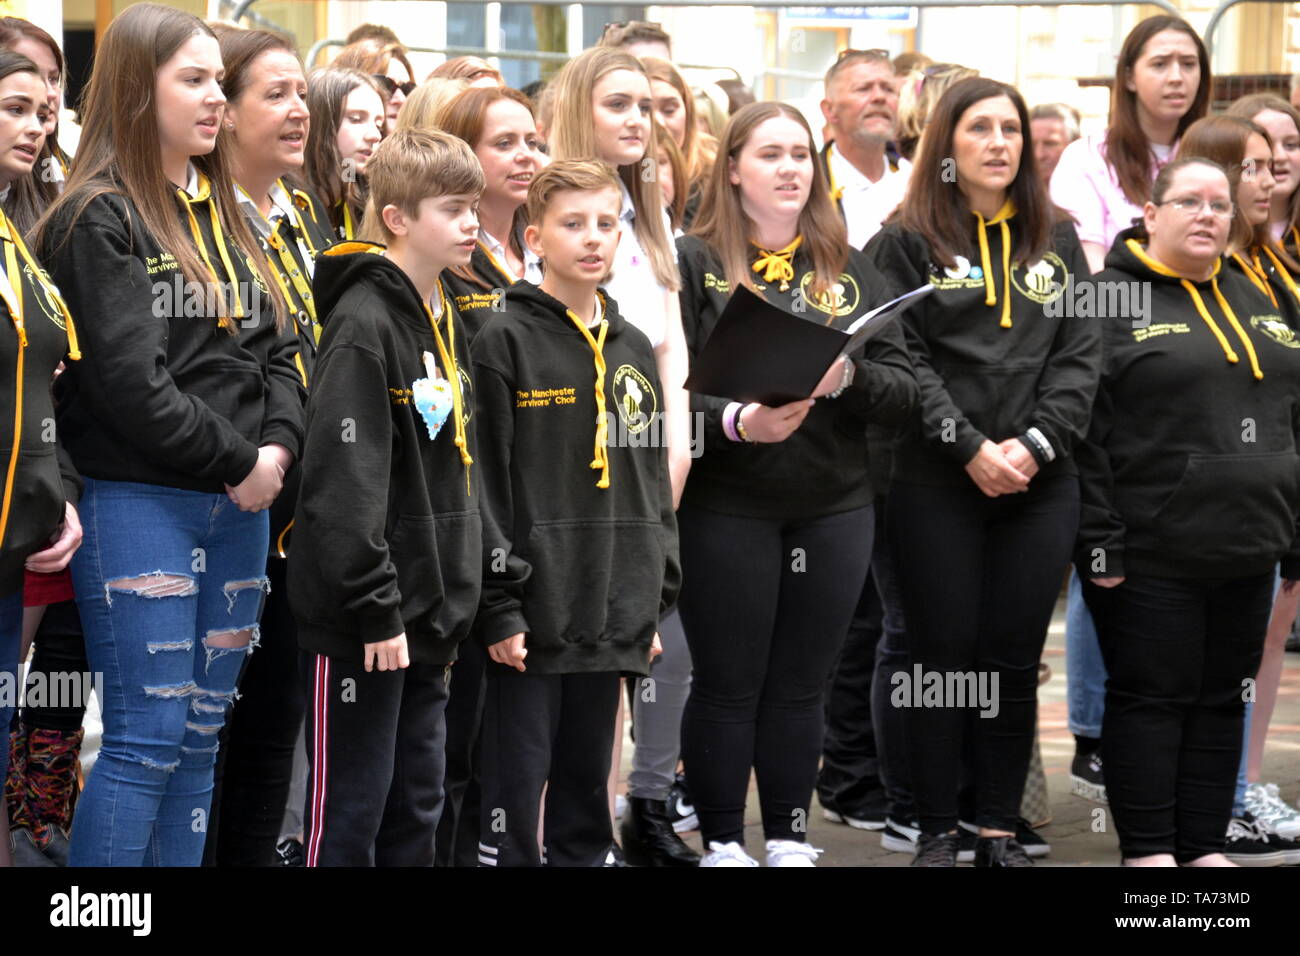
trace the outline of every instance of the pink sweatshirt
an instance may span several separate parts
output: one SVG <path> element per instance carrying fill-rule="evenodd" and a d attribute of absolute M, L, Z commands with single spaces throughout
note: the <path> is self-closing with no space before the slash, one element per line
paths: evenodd
<path fill-rule="evenodd" d="M 1132 224 L 1132 219 L 1142 217 L 1142 207 L 1130 203 L 1120 187 L 1114 169 L 1105 162 L 1105 130 L 1072 142 L 1063 152 L 1051 178 L 1050 193 L 1052 201 L 1072 214 L 1077 221 L 1077 233 L 1080 241 L 1096 243 L 1109 250 L 1117 234 Z M 1151 145 L 1156 159 L 1156 171 L 1167 162 L 1175 148 L 1171 146 Z"/>

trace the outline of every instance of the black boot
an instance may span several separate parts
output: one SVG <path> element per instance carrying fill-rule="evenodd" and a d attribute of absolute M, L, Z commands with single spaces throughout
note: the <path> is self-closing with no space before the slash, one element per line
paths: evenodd
<path fill-rule="evenodd" d="M 685 844 L 676 833 L 665 801 L 631 797 L 621 825 L 622 844 L 627 861 L 634 866 L 659 867 L 694 867 L 699 865 L 700 855 Z"/>

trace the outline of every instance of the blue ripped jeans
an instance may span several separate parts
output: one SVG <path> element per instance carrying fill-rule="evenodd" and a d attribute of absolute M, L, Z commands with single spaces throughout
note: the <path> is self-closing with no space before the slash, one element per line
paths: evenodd
<path fill-rule="evenodd" d="M 145 484 L 88 479 L 79 507 L 84 538 L 71 566 L 91 670 L 102 677 L 103 745 L 77 807 L 71 839 L 70 863 L 75 866 L 198 866 L 202 860 L 219 737 L 245 657 L 256 644 L 263 596 L 269 586 L 265 570 L 269 531 L 268 512 L 242 513 L 226 496 Z"/>

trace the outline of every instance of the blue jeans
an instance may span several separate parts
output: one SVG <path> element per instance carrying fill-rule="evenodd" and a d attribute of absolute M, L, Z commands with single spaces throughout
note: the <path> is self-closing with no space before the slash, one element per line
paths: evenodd
<path fill-rule="evenodd" d="M 76 811 L 69 859 L 73 866 L 197 866 L 202 861 L 218 739 L 245 658 L 255 645 L 263 594 L 269 585 L 265 572 L 269 530 L 268 512 L 242 513 L 226 496 L 151 485 L 88 479 L 79 508 L 85 536 L 71 566 L 91 670 L 102 677 L 104 742 Z"/>
<path fill-rule="evenodd" d="M 1083 599 L 1081 583 L 1076 571 L 1072 570 L 1069 582 L 1066 618 L 1066 663 L 1069 730 L 1075 735 L 1101 739 L 1107 675 L 1091 614 Z"/>
<path fill-rule="evenodd" d="M 0 782 L 7 778 L 9 752 L 8 743 L 8 734 L 19 690 L 17 679 L 18 661 L 21 639 L 23 614 L 22 587 L 11 595 L 0 596 L 0 751 Z"/>

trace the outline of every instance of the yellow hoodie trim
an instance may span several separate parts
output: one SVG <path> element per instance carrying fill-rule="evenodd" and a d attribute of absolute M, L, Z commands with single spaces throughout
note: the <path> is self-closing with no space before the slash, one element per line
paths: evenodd
<path fill-rule="evenodd" d="M 1008 220 L 1016 214 L 1016 208 L 1012 199 L 1007 199 L 995 215 L 986 221 L 979 212 L 973 212 L 977 219 L 979 228 L 978 237 L 981 256 L 981 264 L 986 290 L 985 304 L 992 307 L 998 303 L 992 274 L 986 226 L 999 224 L 1002 243 L 1003 299 L 1000 326 L 1004 328 L 1012 328 L 1011 311 L 1010 251 L 1011 238 Z"/>
<path fill-rule="evenodd" d="M 176 193 L 186 211 L 193 239 L 201 257 L 214 283 L 219 286 L 219 280 L 193 209 L 194 203 L 207 203 L 214 232 L 214 240 L 219 248 L 219 254 L 226 270 L 234 303 L 232 313 L 234 318 L 242 318 L 244 314 L 238 293 L 238 285 L 228 253 L 215 203 L 211 201 L 210 184 L 206 176 L 198 172 L 199 187 L 197 196 L 191 197 L 185 189 L 178 187 Z M 218 320 L 219 326 L 228 327 L 232 324 L 230 316 L 221 316 Z"/>
<path fill-rule="evenodd" d="M 1257 251 L 1253 256 L 1253 263 L 1249 262 L 1238 253 L 1233 253 L 1232 257 L 1238 264 L 1246 276 L 1272 304 L 1276 309 L 1279 305 L 1268 283 L 1266 274 L 1260 264 Z"/>
<path fill-rule="evenodd" d="M 1239 362 L 1239 357 L 1231 347 L 1226 337 L 1208 311 L 1198 290 L 1192 282 L 1147 253 L 1136 239 L 1128 239 L 1125 246 L 1150 269 L 1158 274 L 1177 279 L 1192 299 L 1195 307 L 1219 343 L 1229 363 L 1235 364 Z M 1219 288 L 1216 280 L 1221 268 L 1222 259 L 1216 259 L 1210 280 L 1215 299 L 1246 350 L 1254 378 L 1264 378 L 1253 346 Z"/>
<path fill-rule="evenodd" d="M 441 304 L 441 315 L 448 331 L 445 342 L 428 302 L 423 304 L 432 329 L 447 378 L 452 389 L 455 442 L 465 469 L 467 497 L 471 494 L 470 471 L 473 460 L 468 449 L 459 368 L 455 356 L 455 321 L 439 278 L 437 288 Z"/>
<path fill-rule="evenodd" d="M 1278 275 L 1282 278 L 1283 283 L 1296 299 L 1300 303 L 1300 288 L 1283 263 L 1273 251 L 1270 247 L 1264 245 L 1263 251 L 1272 262 Z"/>
<path fill-rule="evenodd" d="M 779 281 L 787 283 L 794 279 L 794 271 L 792 263 L 793 255 L 803 242 L 801 234 L 781 250 L 773 251 L 764 249 L 751 242 L 762 253 L 751 267 L 753 272 L 762 274 L 763 280 L 768 283 Z"/>
<path fill-rule="evenodd" d="M 609 324 L 605 316 L 605 304 L 603 298 L 597 295 L 600 308 L 599 335 L 593 338 L 589 327 L 571 310 L 566 309 L 566 314 L 578 329 L 592 349 L 595 369 L 595 398 L 597 413 L 594 455 L 589 467 L 602 473 L 597 483 L 597 488 L 606 489 L 610 486 L 610 466 L 608 452 L 608 422 L 606 411 L 604 379 L 607 369 L 603 353 L 603 346 L 608 332 Z"/>
<path fill-rule="evenodd" d="M 318 252 L 311 240 L 310 234 L 305 225 L 301 210 L 305 207 L 315 223 L 316 219 L 310 199 L 303 190 L 289 190 L 281 179 L 275 182 L 291 197 L 296 227 L 303 243 L 307 248 L 309 254 L 314 258 Z"/>

